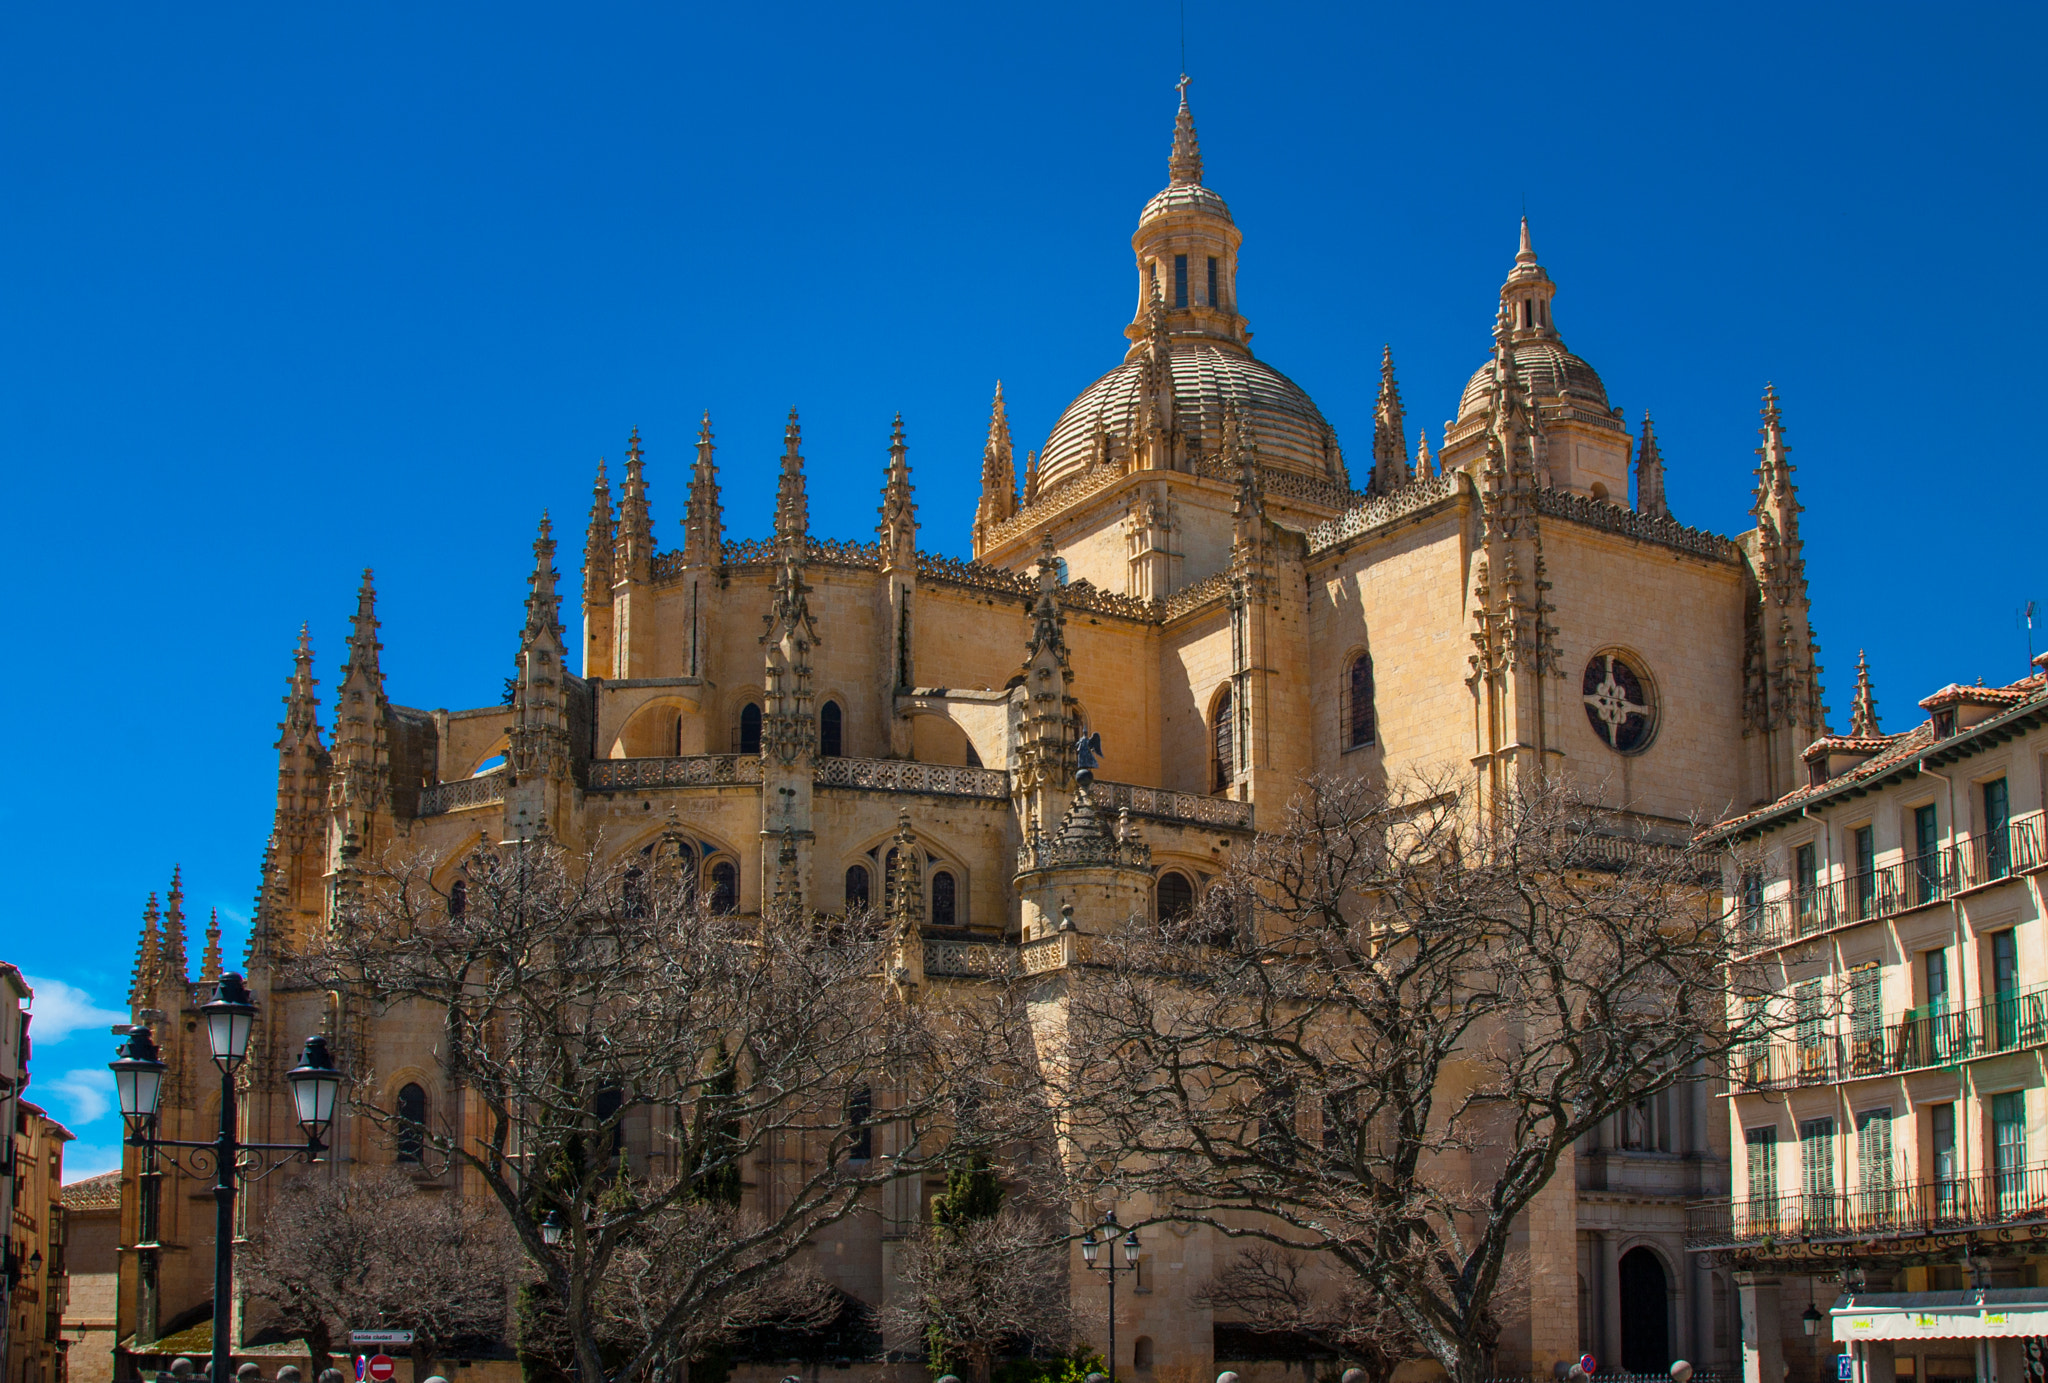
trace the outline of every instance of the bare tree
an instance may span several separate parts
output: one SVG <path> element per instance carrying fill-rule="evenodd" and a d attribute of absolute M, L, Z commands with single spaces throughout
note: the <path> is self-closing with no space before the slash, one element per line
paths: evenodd
<path fill-rule="evenodd" d="M 1403 1333 L 1461 1383 L 1484 1377 L 1502 1323 L 1496 1305 L 1519 1219 L 1578 1138 L 1630 1103 L 1684 1079 L 1727 1049 L 1731 949 L 1714 890 L 1714 859 L 1689 841 L 1657 842 L 1544 782 L 1498 800 L 1482 817 L 1461 789 L 1427 780 L 1394 790 L 1327 778 L 1310 782 L 1279 828 L 1245 852 L 1185 927 L 1139 928 L 1094 943 L 1094 967 L 1075 991 L 1064 1081 L 1081 1194 L 1149 1191 L 1163 1216 L 1195 1220 L 1313 1261 L 1320 1288 L 1394 1313 Z"/>
<path fill-rule="evenodd" d="M 366 1168 L 340 1180 L 309 1172 L 281 1186 L 245 1252 L 243 1282 L 252 1295 L 273 1305 L 283 1325 L 304 1332 L 315 1370 L 324 1369 L 337 1336 L 355 1328 L 411 1330 L 417 1377 L 431 1372 L 433 1361 L 464 1339 L 496 1339 L 503 1334 L 508 1289 L 518 1260 L 502 1217 L 489 1205 L 420 1191 L 409 1176 L 392 1168 Z"/>
<path fill-rule="evenodd" d="M 436 887 L 432 860 L 395 857 L 347 884 L 326 947 L 302 971 L 374 1008 L 409 1005 L 437 1012 L 447 1079 L 465 1092 L 466 1120 L 412 1134 L 481 1182 L 501 1205 L 562 1326 L 580 1383 L 635 1378 L 660 1365 L 674 1378 L 705 1343 L 790 1304 L 786 1264 L 818 1230 L 858 1210 L 883 1183 L 1016 1136 L 1015 1118 L 1039 1118 L 1027 1099 L 1031 1073 L 1019 1010 L 1001 984 L 984 987 L 970 1006 L 909 994 L 891 981 L 897 937 L 869 916 L 823 922 L 794 907 L 772 906 L 756 917 L 712 909 L 676 850 L 608 864 L 597 847 L 574 853 L 546 839 L 474 852 L 461 863 L 461 889 Z M 646 1155 L 629 1167 L 624 1136 L 630 1127 Z M 365 1100 L 360 1107 L 392 1129 L 397 1115 Z"/>
<path fill-rule="evenodd" d="M 883 1313 L 884 1339 L 892 1350 L 925 1353 L 936 1368 L 942 1361 L 973 1383 L 988 1383 L 996 1353 L 1007 1345 L 1061 1353 L 1071 1345 L 1074 1333 L 1068 1301 L 1066 1235 L 1050 1217 L 1008 1198 L 992 1168 L 982 1165 L 954 1169 L 946 1192 L 934 1201 L 934 1216 L 900 1261 L 900 1295 Z"/>

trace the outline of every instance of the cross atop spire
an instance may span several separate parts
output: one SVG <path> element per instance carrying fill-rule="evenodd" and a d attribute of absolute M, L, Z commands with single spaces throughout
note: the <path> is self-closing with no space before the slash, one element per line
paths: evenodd
<path fill-rule="evenodd" d="M 1201 184 L 1203 172 L 1202 160 L 1187 95 L 1190 78 L 1183 73 L 1177 84 L 1180 96 L 1179 106 L 1176 118 L 1172 153 L 1169 160 L 1170 182 L 1176 184 Z"/>

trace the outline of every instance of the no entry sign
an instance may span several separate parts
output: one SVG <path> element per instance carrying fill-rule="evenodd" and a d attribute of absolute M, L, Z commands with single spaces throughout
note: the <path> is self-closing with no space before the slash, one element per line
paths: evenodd
<path fill-rule="evenodd" d="M 395 1363 L 389 1355 L 377 1354 L 368 1361 L 366 1376 L 375 1383 L 390 1383 L 395 1374 Z"/>

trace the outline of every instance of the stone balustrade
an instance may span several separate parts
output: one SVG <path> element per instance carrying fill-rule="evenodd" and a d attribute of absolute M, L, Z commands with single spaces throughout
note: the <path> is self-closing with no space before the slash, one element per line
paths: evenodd
<path fill-rule="evenodd" d="M 417 812 L 420 817 L 434 816 L 474 807 L 497 804 L 503 801 L 509 777 L 508 771 L 501 767 L 470 778 L 428 785 L 422 789 Z"/>
<path fill-rule="evenodd" d="M 756 755 L 700 755 L 676 757 L 605 759 L 591 762 L 588 789 L 594 792 L 673 787 L 716 786 L 758 784 L 762 779 L 762 760 Z"/>
<path fill-rule="evenodd" d="M 814 780 L 819 787 L 841 787 L 873 791 L 996 799 L 1007 799 L 1010 794 L 1009 773 L 1001 770 L 894 760 L 850 758 L 820 758 Z"/>
<path fill-rule="evenodd" d="M 1111 782 L 1097 781 L 1091 790 L 1098 809 L 1111 816 L 1126 808 L 1134 816 L 1184 824 L 1194 824 L 1249 831 L 1253 828 L 1254 806 L 1250 803 L 1219 797 Z"/>

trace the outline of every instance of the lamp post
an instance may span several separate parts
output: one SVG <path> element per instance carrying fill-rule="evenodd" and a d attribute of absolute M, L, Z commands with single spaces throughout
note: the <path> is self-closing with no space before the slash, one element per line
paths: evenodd
<path fill-rule="evenodd" d="M 1120 1273 L 1137 1271 L 1141 1245 L 1135 1227 L 1125 1233 L 1111 1206 L 1099 1226 L 1092 1226 L 1083 1232 L 1081 1247 L 1086 1269 L 1106 1272 L 1108 1297 L 1108 1383 L 1115 1383 L 1116 1355 L 1115 1324 L 1116 1279 Z M 1122 1264 L 1118 1264 L 1116 1252 L 1119 1236 L 1121 1240 Z M 1104 1261 L 1097 1262 L 1105 1245 L 1111 1250 Z"/>
<path fill-rule="evenodd" d="M 308 1037 L 298 1066 L 286 1074 L 305 1143 L 249 1143 L 238 1140 L 235 1075 L 245 1058 L 257 1009 L 240 974 L 222 975 L 212 1000 L 201 1006 L 213 1059 L 221 1073 L 220 1121 L 216 1138 L 209 1143 L 158 1138 L 154 1131 L 166 1068 L 146 1025 L 131 1028 L 116 1060 L 110 1063 L 131 1147 L 153 1149 L 191 1177 L 213 1175 L 216 1209 L 211 1380 L 226 1383 L 232 1373 L 229 1333 L 235 1200 L 241 1184 L 256 1181 L 300 1155 L 310 1162 L 326 1148 L 321 1140 L 331 1124 L 343 1078 L 332 1062 L 324 1036 Z M 171 1149 L 187 1150 L 187 1162 L 180 1162 Z M 249 1154 L 283 1154 L 271 1160 Z"/>

